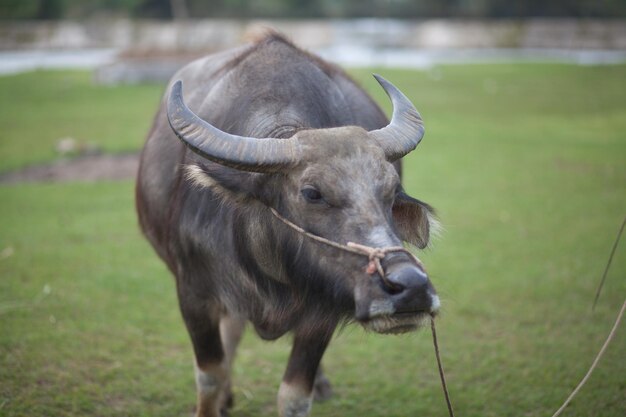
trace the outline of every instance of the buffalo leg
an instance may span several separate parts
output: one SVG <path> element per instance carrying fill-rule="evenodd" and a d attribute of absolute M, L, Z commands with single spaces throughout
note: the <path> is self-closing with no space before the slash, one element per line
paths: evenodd
<path fill-rule="evenodd" d="M 220 417 L 226 401 L 225 389 L 228 383 L 228 367 L 225 362 L 225 355 L 222 345 L 220 334 L 220 311 L 219 306 L 213 306 L 188 294 L 183 294 L 179 287 L 179 299 L 181 312 L 191 339 L 195 355 L 195 371 L 197 391 L 197 402 L 196 417 Z"/>
<path fill-rule="evenodd" d="M 223 315 L 220 321 L 220 332 L 224 353 L 224 363 L 228 371 L 227 374 L 228 378 L 225 383 L 224 394 L 225 392 L 223 408 L 232 408 L 234 401 L 231 386 L 232 365 L 237 347 L 240 341 L 245 325 L 245 320 L 240 318 L 228 315 Z"/>
<path fill-rule="evenodd" d="M 296 333 L 289 361 L 278 394 L 278 409 L 280 417 L 305 417 L 309 415 L 313 398 L 313 390 L 320 362 L 326 348 L 332 336 L 332 331 L 313 334 L 307 333 L 306 335 Z"/>

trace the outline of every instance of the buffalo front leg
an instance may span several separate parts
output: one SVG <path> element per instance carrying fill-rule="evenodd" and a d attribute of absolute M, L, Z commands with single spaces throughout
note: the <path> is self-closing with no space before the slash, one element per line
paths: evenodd
<path fill-rule="evenodd" d="M 305 417 L 309 415 L 313 398 L 313 390 L 320 362 L 334 330 L 334 325 L 331 329 L 311 334 L 296 333 L 289 361 L 278 394 L 278 413 L 280 417 Z"/>
<path fill-rule="evenodd" d="M 222 344 L 224 352 L 224 364 L 227 368 L 228 379 L 225 384 L 224 393 L 225 393 L 224 402 L 225 408 L 231 408 L 234 404 L 234 400 L 231 387 L 232 383 L 231 377 L 232 373 L 232 365 L 235 355 L 237 347 L 241 339 L 242 334 L 245 327 L 245 320 L 239 317 L 230 315 L 223 315 L 220 321 L 220 332 Z"/>
<path fill-rule="evenodd" d="M 188 294 L 184 294 L 179 290 L 179 301 L 182 315 L 191 339 L 195 356 L 195 372 L 197 391 L 197 402 L 196 417 L 221 417 L 226 411 L 227 393 L 229 378 L 229 368 L 220 335 L 220 306 L 208 304 L 205 300 L 200 300 Z"/>

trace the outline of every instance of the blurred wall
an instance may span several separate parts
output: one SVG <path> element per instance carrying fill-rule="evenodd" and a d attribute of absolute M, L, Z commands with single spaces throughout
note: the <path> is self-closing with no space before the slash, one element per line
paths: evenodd
<path fill-rule="evenodd" d="M 124 19 L 113 20 L 106 19 L 83 22 L 69 21 L 37 21 L 5 22 L 0 27 L 0 49 L 7 50 L 25 49 L 112 48 L 140 53 L 200 53 L 223 49 L 243 42 L 266 27 L 273 27 L 283 32 L 300 45 L 309 48 L 322 48 L 340 44 L 365 45 L 372 47 L 422 48 L 482 48 L 486 47 L 592 49 L 609 49 L 626 50 L 626 20 L 562 19 L 533 19 L 517 21 L 449 20 L 441 19 L 412 21 L 385 19 L 339 20 L 277 20 L 273 21 L 247 20 L 214 20 L 140 21 Z"/>

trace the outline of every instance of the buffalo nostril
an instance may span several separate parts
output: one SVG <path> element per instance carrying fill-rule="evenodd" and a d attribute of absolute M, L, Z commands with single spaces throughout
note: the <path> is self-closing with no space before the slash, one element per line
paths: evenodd
<path fill-rule="evenodd" d="M 417 292 L 426 291 L 429 286 L 429 280 L 427 274 L 420 269 L 414 266 L 410 266 L 397 270 L 396 270 L 387 275 L 385 283 L 393 292 L 389 294 L 396 294 L 410 289 L 413 292 Z"/>
<path fill-rule="evenodd" d="M 406 266 L 393 270 L 388 274 L 387 279 L 396 290 L 392 291 L 386 290 L 391 297 L 395 311 L 399 313 L 406 312 L 414 313 L 419 312 L 429 312 L 432 310 L 434 301 L 433 297 L 434 291 L 426 273 L 418 267 L 412 265 Z"/>
<path fill-rule="evenodd" d="M 383 285 L 384 289 L 388 294 L 393 295 L 399 294 L 405 291 L 406 287 L 394 280 L 391 280 L 389 276 L 387 276 L 383 278 Z"/>

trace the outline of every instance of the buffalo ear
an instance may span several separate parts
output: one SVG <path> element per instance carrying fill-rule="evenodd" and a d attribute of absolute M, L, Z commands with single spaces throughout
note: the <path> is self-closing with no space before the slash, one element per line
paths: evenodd
<path fill-rule="evenodd" d="M 402 240 L 423 249 L 428 245 L 431 235 L 436 233 L 438 228 L 438 223 L 435 217 L 434 209 L 428 204 L 411 197 L 401 191 L 396 197 L 392 210 L 395 225 Z"/>
<path fill-rule="evenodd" d="M 186 179 L 195 185 L 202 188 L 208 188 L 226 201 L 242 201 L 252 198 L 258 198 L 259 186 L 263 176 L 262 174 L 252 173 L 238 170 L 216 164 L 192 164 L 184 166 Z"/>

